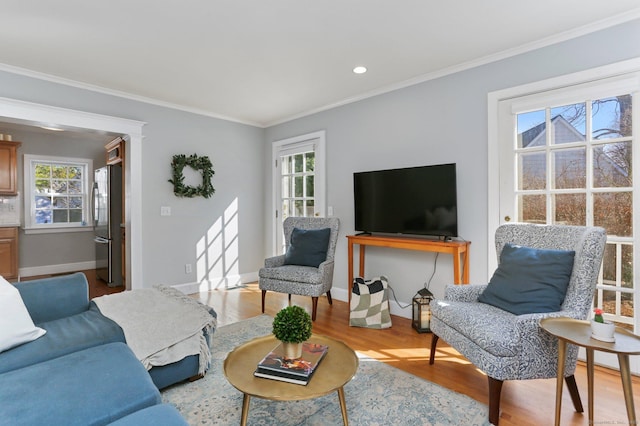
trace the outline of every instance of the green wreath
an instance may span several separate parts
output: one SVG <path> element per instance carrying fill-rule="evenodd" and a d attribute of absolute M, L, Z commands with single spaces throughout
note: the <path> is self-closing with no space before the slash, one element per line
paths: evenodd
<path fill-rule="evenodd" d="M 187 197 L 192 198 L 196 196 L 201 196 L 208 198 L 214 194 L 215 190 L 211 183 L 211 179 L 214 173 L 210 159 L 206 156 L 199 157 L 195 154 L 188 157 L 182 154 L 174 155 L 171 165 L 172 169 L 172 178 L 168 181 L 174 185 L 174 195 L 181 197 Z M 200 172 L 202 176 L 202 184 L 196 187 L 185 185 L 183 171 L 186 165 Z"/>

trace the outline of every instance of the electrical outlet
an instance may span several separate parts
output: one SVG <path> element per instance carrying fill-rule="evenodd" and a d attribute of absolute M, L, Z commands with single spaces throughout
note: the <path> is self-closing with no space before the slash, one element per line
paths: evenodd
<path fill-rule="evenodd" d="M 185 264 L 185 274 L 189 274 L 192 273 L 192 265 L 190 264 Z"/>
<path fill-rule="evenodd" d="M 171 207 L 169 206 L 161 206 L 160 215 L 163 216 L 171 216 Z"/>

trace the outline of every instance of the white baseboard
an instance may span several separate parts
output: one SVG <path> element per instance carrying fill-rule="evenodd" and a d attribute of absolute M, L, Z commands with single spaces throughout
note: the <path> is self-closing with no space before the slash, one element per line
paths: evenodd
<path fill-rule="evenodd" d="M 229 275 L 229 276 L 203 280 L 198 282 L 194 282 L 178 284 L 171 286 L 186 294 L 191 294 L 213 290 L 222 289 L 230 289 L 242 286 L 247 283 L 256 282 L 258 279 L 258 272 L 252 272 L 247 274 Z"/>
<path fill-rule="evenodd" d="M 48 265 L 33 267 L 19 268 L 19 277 L 27 277 L 43 275 L 57 274 L 85 270 L 96 269 L 96 261 L 88 261 L 84 262 L 81 262 L 65 264 Z"/>

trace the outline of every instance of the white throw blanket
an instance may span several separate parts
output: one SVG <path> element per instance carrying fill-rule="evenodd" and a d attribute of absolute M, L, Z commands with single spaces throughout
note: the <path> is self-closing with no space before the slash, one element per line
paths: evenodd
<path fill-rule="evenodd" d="M 176 362 L 190 355 L 199 355 L 199 375 L 204 373 L 211 359 L 210 349 L 203 334 L 204 329 L 212 336 L 217 321 L 203 304 L 170 287 L 160 286 L 154 288 L 129 291 L 98 297 L 93 299 L 103 315 L 116 322 L 123 330 L 127 344 L 147 369 Z"/>

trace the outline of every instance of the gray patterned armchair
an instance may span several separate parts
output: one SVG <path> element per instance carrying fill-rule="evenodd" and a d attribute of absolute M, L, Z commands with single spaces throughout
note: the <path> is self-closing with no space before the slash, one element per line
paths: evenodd
<path fill-rule="evenodd" d="M 575 254 L 567 291 L 559 311 L 553 312 L 516 315 L 491 305 L 478 302 L 478 298 L 488 285 L 448 285 L 443 300 L 436 300 L 432 305 L 431 329 L 433 333 L 430 356 L 430 365 L 434 362 L 438 339 L 442 338 L 487 375 L 489 388 L 489 421 L 496 426 L 499 420 L 500 395 L 503 381 L 528 379 L 555 378 L 557 373 L 557 339 L 543 331 L 539 326 L 540 319 L 547 317 L 567 317 L 585 320 L 589 316 L 605 246 L 606 234 L 603 228 L 557 225 L 507 224 L 499 227 L 494 235 L 498 261 L 506 243 L 538 249 L 573 250 Z M 568 344 L 565 372 L 565 379 L 576 411 L 583 412 L 574 376 L 578 351 L 578 346 Z"/>
<path fill-rule="evenodd" d="M 259 270 L 259 287 L 262 291 L 262 312 L 265 312 L 265 297 L 267 291 L 274 291 L 288 294 L 290 303 L 292 294 L 312 297 L 312 320 L 316 320 L 318 297 L 326 293 L 329 304 L 333 304 L 330 291 L 332 286 L 334 266 L 334 255 L 337 242 L 339 226 L 339 219 L 334 217 L 327 218 L 311 217 L 287 217 L 283 223 L 286 250 L 290 249 L 292 235 L 295 227 L 302 230 L 311 230 L 330 229 L 328 245 L 326 249 L 326 258 L 317 267 L 292 264 L 285 264 L 285 254 L 265 259 L 265 266 Z"/>

